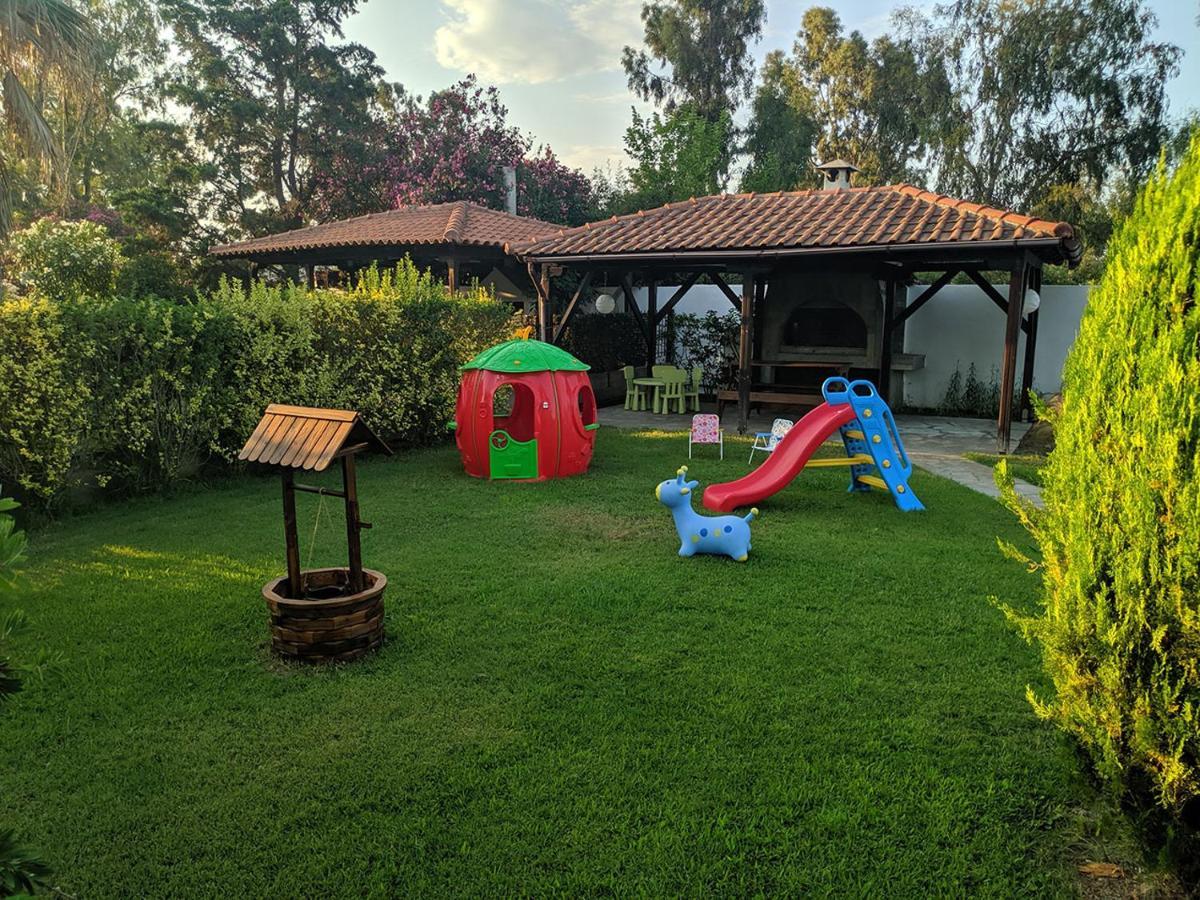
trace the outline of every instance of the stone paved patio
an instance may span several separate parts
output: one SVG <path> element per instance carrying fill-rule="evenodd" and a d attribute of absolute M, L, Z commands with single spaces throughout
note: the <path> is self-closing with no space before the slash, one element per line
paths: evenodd
<path fill-rule="evenodd" d="M 914 463 L 929 471 L 994 498 L 998 496 L 991 467 L 962 458 L 966 452 L 995 453 L 995 421 L 985 419 L 913 415 L 896 415 L 896 420 L 907 451 Z M 600 408 L 599 419 L 602 426 L 633 429 L 655 429 L 669 431 L 686 431 L 690 424 L 690 415 L 660 415 L 644 411 L 625 410 L 620 405 Z M 1041 506 L 1040 489 L 1036 486 L 1017 479 L 1015 483 L 1018 494 Z M 776 415 L 759 412 L 751 415 L 749 425 L 751 431 L 767 431 Z M 1014 447 L 1029 427 L 1027 423 L 1013 422 L 1012 437 Z M 723 425 L 732 432 L 734 416 L 727 407 Z M 701 410 L 715 412 L 715 405 L 704 404 Z"/>

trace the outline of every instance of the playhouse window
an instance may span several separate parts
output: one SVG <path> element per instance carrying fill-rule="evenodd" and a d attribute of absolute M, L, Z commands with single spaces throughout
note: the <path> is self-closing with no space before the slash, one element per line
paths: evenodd
<path fill-rule="evenodd" d="M 493 395 L 493 430 L 505 430 L 513 440 L 523 442 L 532 440 L 534 436 L 534 420 L 535 400 L 533 392 L 528 385 L 517 383 L 505 383 L 498 386 Z"/>
<path fill-rule="evenodd" d="M 577 397 L 578 406 L 582 422 L 586 426 L 596 423 L 596 405 L 593 392 L 589 385 L 586 384 L 580 387 Z"/>

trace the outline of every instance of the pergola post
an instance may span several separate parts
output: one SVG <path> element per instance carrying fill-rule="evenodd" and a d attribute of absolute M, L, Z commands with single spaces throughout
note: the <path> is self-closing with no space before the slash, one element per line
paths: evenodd
<path fill-rule="evenodd" d="M 748 426 L 751 373 L 750 367 L 752 342 L 753 304 L 755 277 L 748 272 L 743 275 L 740 309 L 739 351 L 738 364 L 738 434 L 745 434 Z"/>
<path fill-rule="evenodd" d="M 1002 361 L 1000 389 L 1000 405 L 997 427 L 997 448 L 999 453 L 1008 454 L 1011 437 L 1012 411 L 1017 355 L 1017 346 L 1021 323 L 1025 281 L 1028 269 L 1027 261 L 1023 258 L 1011 268 L 1007 304 L 1005 337 Z"/>
<path fill-rule="evenodd" d="M 878 392 L 886 402 L 891 402 L 890 391 L 892 364 L 892 346 L 893 342 L 896 292 L 898 285 L 896 277 L 889 276 L 885 282 L 884 293 L 883 317 L 877 383 Z"/>
<path fill-rule="evenodd" d="M 1030 399 L 1030 394 L 1033 384 L 1039 310 L 1033 310 L 1026 318 L 1026 340 L 1024 354 L 1021 392 L 1020 399 L 1020 409 L 1022 413 L 1028 413 L 1027 421 L 1032 421 L 1032 403 Z M 1029 274 L 1029 288 L 1040 293 L 1042 286 L 1042 270 L 1040 266 L 1032 268 Z"/>
<path fill-rule="evenodd" d="M 446 258 L 447 272 L 447 285 L 449 293 L 453 295 L 458 291 L 458 283 L 457 260 L 453 257 Z"/>
<path fill-rule="evenodd" d="M 537 288 L 537 329 L 538 339 L 544 342 L 550 342 L 552 338 L 550 315 L 550 281 L 549 266 L 544 264 L 540 266 L 539 276 L 536 282 Z"/>
<path fill-rule="evenodd" d="M 647 292 L 647 309 L 646 313 L 647 333 L 647 366 L 652 367 L 657 364 L 657 346 L 658 324 L 657 297 L 657 279 L 651 278 L 648 283 Z"/>
<path fill-rule="evenodd" d="M 297 517 L 295 495 L 294 469 L 289 467 L 282 472 L 283 516 L 284 520 L 286 559 L 289 597 L 298 598 L 303 597 L 303 591 L 297 528 Z"/>
<path fill-rule="evenodd" d="M 352 452 L 342 456 L 343 487 L 347 536 L 349 580 L 351 590 L 356 593 L 364 589 L 360 534 L 361 524 L 359 514 L 355 461 Z"/>

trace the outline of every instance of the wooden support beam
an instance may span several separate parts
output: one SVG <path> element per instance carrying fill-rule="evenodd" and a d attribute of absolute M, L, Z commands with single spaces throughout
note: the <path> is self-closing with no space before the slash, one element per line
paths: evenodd
<path fill-rule="evenodd" d="M 762 342 L 764 328 L 762 324 L 764 314 L 763 310 L 767 285 L 765 275 L 759 275 L 755 281 L 752 323 L 752 359 L 763 359 Z"/>
<path fill-rule="evenodd" d="M 754 276 L 746 272 L 743 277 L 740 305 L 739 353 L 738 366 L 738 434 L 746 434 L 748 424 L 750 387 L 751 383 L 750 366 L 752 339 Z"/>
<path fill-rule="evenodd" d="M 949 269 L 940 276 L 910 303 L 906 307 L 892 322 L 892 326 L 898 326 L 904 323 L 931 299 L 958 274 L 959 270 L 955 269 Z"/>
<path fill-rule="evenodd" d="M 627 307 L 642 333 L 645 340 L 649 340 L 649 333 L 644 315 L 637 305 L 633 290 L 632 280 L 632 276 L 627 274 L 622 276 L 621 285 L 625 298 Z"/>
<path fill-rule="evenodd" d="M 1011 269 L 1007 304 L 1006 323 L 1000 380 L 1000 407 L 997 426 L 997 451 L 1002 454 L 1008 454 L 1011 437 L 1011 424 L 1018 341 L 1027 268 L 1023 259 Z"/>
<path fill-rule="evenodd" d="M 578 303 L 581 298 L 590 286 L 594 273 L 591 269 L 585 273 L 558 324 L 554 329 L 552 342 L 556 345 L 560 342 L 563 333 L 573 317 Z"/>
<path fill-rule="evenodd" d="M 364 589 L 360 536 L 359 507 L 357 493 L 355 461 L 353 455 L 342 456 L 343 488 L 345 495 L 345 516 L 346 520 L 350 590 L 356 594 Z"/>
<path fill-rule="evenodd" d="M 540 272 L 536 270 L 533 263 L 527 263 L 527 269 L 530 279 L 534 285 L 537 296 L 537 331 L 538 339 L 549 343 L 551 338 L 550 307 L 550 281 L 549 268 L 545 265 L 540 266 Z"/>
<path fill-rule="evenodd" d="M 1020 401 L 1020 412 L 1027 414 L 1027 421 L 1032 421 L 1032 403 L 1030 396 L 1033 384 L 1038 323 L 1038 310 L 1034 310 L 1026 316 L 1026 340 L 1024 354 Z M 1040 293 L 1042 286 L 1042 271 L 1041 267 L 1034 267 L 1029 274 L 1029 288 Z"/>
<path fill-rule="evenodd" d="M 447 271 L 447 286 L 450 294 L 455 294 L 458 289 L 458 283 L 457 258 L 451 257 L 446 259 Z"/>
<path fill-rule="evenodd" d="M 314 290 L 316 285 L 315 276 L 315 267 L 312 263 L 305 266 L 306 280 L 307 286 L 309 290 Z"/>
<path fill-rule="evenodd" d="M 657 291 L 658 281 L 652 278 L 648 283 L 647 292 L 647 308 L 646 313 L 647 335 L 647 366 L 652 367 L 657 364 L 657 338 L 658 328 Z"/>
<path fill-rule="evenodd" d="M 664 306 L 658 312 L 657 316 L 659 323 L 669 314 L 673 312 L 674 308 L 687 292 L 696 282 L 700 276 L 700 272 L 692 272 L 686 279 L 675 291 Z"/>
<path fill-rule="evenodd" d="M 1007 314 L 1008 308 L 1008 301 L 976 270 L 964 270 L 966 275 L 970 278 L 1001 311 Z M 1029 328 L 1028 323 L 1023 320 L 1021 324 L 1021 329 L 1028 333 Z M 1021 302 L 1022 308 L 1024 299 L 1022 294 Z"/>
<path fill-rule="evenodd" d="M 283 513 L 284 521 L 286 558 L 288 585 L 288 596 L 294 600 L 303 597 L 303 588 L 298 540 L 294 479 L 294 471 L 288 467 L 282 476 Z"/>
<path fill-rule="evenodd" d="M 884 299 L 883 320 L 880 339 L 881 340 L 877 381 L 877 387 L 880 395 L 886 402 L 891 403 L 890 390 L 894 335 L 895 304 L 899 283 L 894 277 L 889 277 L 884 284 Z"/>
<path fill-rule="evenodd" d="M 735 309 L 740 311 L 741 307 L 741 302 L 739 298 L 731 289 L 719 273 L 713 272 L 710 276 L 715 284 L 717 285 Z"/>

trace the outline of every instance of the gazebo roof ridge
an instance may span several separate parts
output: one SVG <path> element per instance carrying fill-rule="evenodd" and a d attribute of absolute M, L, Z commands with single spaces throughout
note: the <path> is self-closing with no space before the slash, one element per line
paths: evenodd
<path fill-rule="evenodd" d="M 307 226 L 212 247 L 209 252 L 214 256 L 231 257 L 345 247 L 365 247 L 387 245 L 431 246 L 437 244 L 494 247 L 499 250 L 516 235 L 522 241 L 548 236 L 560 227 L 552 223 L 491 208 L 465 199 L 440 203 L 403 205 L 396 208 Z"/>
<path fill-rule="evenodd" d="M 864 185 L 833 191 L 816 188 L 795 191 L 724 193 L 677 201 L 531 239 L 506 244 L 506 251 L 530 262 L 630 257 L 681 260 L 686 255 L 718 254 L 767 256 L 848 251 L 879 251 L 941 247 L 970 253 L 969 247 L 1023 248 L 1050 254 L 1074 267 L 1083 253 L 1075 229 L 1067 222 L 1054 222 L 933 192 L 905 183 Z"/>

